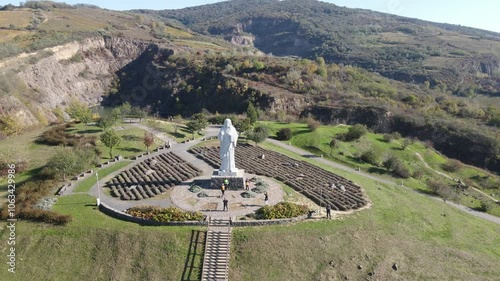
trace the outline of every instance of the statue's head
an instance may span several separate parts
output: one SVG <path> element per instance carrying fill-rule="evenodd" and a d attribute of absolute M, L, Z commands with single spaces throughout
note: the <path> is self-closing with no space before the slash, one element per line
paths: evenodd
<path fill-rule="evenodd" d="M 230 119 L 228 118 L 226 119 L 225 119 L 224 123 L 224 127 L 226 128 L 230 128 L 232 125 L 232 123 Z"/>

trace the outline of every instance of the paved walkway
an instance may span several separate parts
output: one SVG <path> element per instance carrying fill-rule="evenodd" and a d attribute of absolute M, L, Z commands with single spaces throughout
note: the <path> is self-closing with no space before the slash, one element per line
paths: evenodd
<path fill-rule="evenodd" d="M 375 175 L 360 171 L 354 169 L 349 167 L 323 158 L 318 157 L 313 160 L 332 167 L 353 173 L 357 174 L 364 177 L 369 178 L 378 182 L 393 185 L 397 185 L 401 188 L 402 187 L 414 191 L 416 195 L 425 196 L 437 200 L 442 201 L 442 199 L 437 197 L 421 193 L 418 192 L 408 187 L 402 186 L 394 181 L 382 178 Z M 475 216 L 495 223 L 500 224 L 500 218 L 486 213 L 476 211 L 468 207 L 448 201 L 445 202 L 445 203 L 468 213 Z M 268 139 L 269 142 L 276 145 L 286 149 L 304 157 L 310 157 L 311 153 L 302 149 L 292 146 L 276 140 Z"/>
<path fill-rule="evenodd" d="M 264 205 L 263 196 L 251 199 L 244 199 L 238 194 L 243 191 L 226 191 L 226 196 L 229 202 L 229 212 L 222 212 L 222 198 L 219 198 L 221 190 L 209 189 L 205 191 L 209 196 L 206 200 L 201 200 L 188 190 L 192 180 L 177 186 L 165 194 L 148 199 L 136 201 L 125 201 L 108 195 L 104 189 L 101 189 L 101 201 L 114 208 L 120 210 L 124 210 L 135 206 L 144 205 L 155 205 L 163 207 L 169 207 L 173 206 L 188 210 L 203 210 L 203 213 L 215 218 L 238 217 L 253 212 Z M 198 177 L 194 179 L 209 179 L 213 171 L 213 168 L 187 151 L 191 147 L 201 142 L 201 138 L 196 140 L 185 143 L 177 143 L 161 133 L 154 130 L 149 130 L 156 136 L 166 142 L 170 141 L 173 146 L 169 149 L 152 153 L 133 162 L 129 167 L 156 155 L 169 151 L 173 152 L 202 171 L 202 176 Z M 354 173 L 381 183 L 401 186 L 394 181 L 361 171 L 352 168 L 320 157 L 314 157 L 312 160 L 347 172 Z M 467 207 L 447 201 L 446 204 L 453 206 L 468 213 L 495 223 L 500 224 L 500 218 L 484 213 L 475 211 Z M 269 193 L 270 205 L 276 204 L 277 202 L 282 201 L 284 195 L 281 187 L 273 181 L 268 179 L 267 181 L 270 186 Z M 311 158 L 311 153 L 302 149 L 287 144 L 276 140 L 268 139 L 267 141 L 304 157 Z M 205 131 L 205 138 L 208 137 L 216 136 L 220 130 L 220 126 L 208 126 Z M 105 183 L 126 169 L 127 167 L 115 172 L 105 177 L 99 181 L 101 188 L 103 187 Z M 97 184 L 90 189 L 89 194 L 98 198 Z M 408 187 L 403 187 L 416 192 L 416 195 L 426 196 L 438 200 L 442 199 L 428 195 L 419 193 Z M 134 126 L 144 129 L 149 129 L 144 125 L 135 123 Z M 252 177 L 256 175 L 245 175 L 248 177 Z"/>

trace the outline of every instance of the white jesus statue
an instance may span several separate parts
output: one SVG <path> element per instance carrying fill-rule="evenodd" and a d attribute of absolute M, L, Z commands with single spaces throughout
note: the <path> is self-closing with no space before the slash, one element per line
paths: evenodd
<path fill-rule="evenodd" d="M 237 170 L 235 166 L 235 148 L 237 143 L 238 133 L 235 128 L 232 124 L 230 119 L 225 119 L 224 124 L 220 131 L 218 135 L 218 139 L 220 140 L 220 153 L 221 165 L 219 171 L 222 172 L 236 172 Z"/>

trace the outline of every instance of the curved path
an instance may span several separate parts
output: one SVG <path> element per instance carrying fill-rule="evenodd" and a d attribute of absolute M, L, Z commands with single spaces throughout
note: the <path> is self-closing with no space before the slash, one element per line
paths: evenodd
<path fill-rule="evenodd" d="M 313 160 L 332 167 L 357 174 L 364 177 L 383 183 L 393 185 L 398 185 L 394 181 L 382 178 L 375 175 L 360 171 L 354 169 L 344 165 L 322 158 L 318 157 Z M 457 208 L 470 214 L 495 223 L 500 224 L 500 218 L 486 213 L 476 211 L 468 207 L 448 201 L 444 202 L 449 205 Z M 292 146 L 276 140 L 268 139 L 267 141 L 271 143 L 286 149 L 304 157 L 310 157 L 311 153 L 302 149 Z M 403 187 L 413 191 L 417 194 L 429 197 L 433 199 L 441 201 L 442 199 L 437 197 L 425 194 L 420 193 L 408 187 Z M 401 185 L 397 186 L 401 187 Z"/>
<path fill-rule="evenodd" d="M 197 158 L 187 151 L 191 146 L 201 143 L 202 139 L 198 139 L 185 143 L 177 143 L 162 133 L 157 132 L 142 124 L 134 124 L 134 126 L 150 131 L 157 137 L 166 142 L 170 140 L 172 147 L 165 151 L 170 151 L 175 153 L 185 160 L 191 163 L 201 170 L 203 175 L 187 182 L 183 183 L 169 192 L 173 195 L 173 201 L 169 195 L 171 194 L 161 195 L 153 198 L 137 201 L 125 201 L 112 197 L 101 191 L 101 201 L 114 208 L 119 210 L 123 210 L 140 205 L 155 205 L 163 207 L 174 206 L 189 210 L 192 209 L 184 203 L 179 198 L 181 192 L 176 188 L 186 189 L 189 183 L 196 179 L 206 179 L 208 175 L 212 174 L 213 168 L 203 161 Z M 345 165 L 322 158 L 318 157 L 312 160 L 341 170 L 359 175 L 381 183 L 392 185 L 397 185 L 395 181 L 354 169 Z M 465 206 L 446 201 L 445 203 L 473 215 L 495 223 L 500 224 L 500 218 L 495 216 L 473 210 Z M 267 141 L 303 157 L 311 158 L 311 153 L 307 151 L 273 139 L 267 139 Z M 240 216 L 245 214 L 245 211 L 240 208 L 230 208 L 229 212 L 223 212 L 210 210 L 206 209 L 204 213 L 216 217 Z M 221 126 L 208 126 L 205 130 L 205 137 L 209 137 L 216 136 Z M 101 187 L 112 178 L 120 173 L 128 167 L 125 167 L 103 178 L 99 181 Z M 270 204 L 275 204 L 284 194 L 273 191 L 270 195 Z M 134 161 L 131 165 L 134 165 L 149 158 L 165 152 L 164 150 L 146 156 Z M 252 204 L 253 205 L 244 206 L 247 214 L 262 206 L 261 204 Z M 98 194 L 97 184 L 92 187 L 88 193 L 97 198 Z M 441 200 L 440 198 L 420 193 L 408 187 L 404 187 L 418 194 L 429 197 L 436 200 Z M 221 209 L 219 203 L 220 199 L 217 199 L 217 210 Z M 231 198 L 235 199 L 237 197 L 227 191 Z M 214 196 L 219 191 L 214 191 Z M 71 191 L 66 194 L 72 194 Z"/>

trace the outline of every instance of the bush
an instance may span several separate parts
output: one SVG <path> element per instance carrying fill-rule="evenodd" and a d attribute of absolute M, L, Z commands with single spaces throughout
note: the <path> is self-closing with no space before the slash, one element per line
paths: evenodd
<path fill-rule="evenodd" d="M 346 141 L 352 141 L 356 140 L 360 138 L 368 132 L 368 130 L 366 126 L 361 124 L 357 124 L 355 125 L 350 127 L 347 133 L 343 134 L 341 134 L 337 137 L 341 140 Z"/>
<path fill-rule="evenodd" d="M 375 166 L 380 166 L 381 152 L 379 149 L 373 147 L 364 152 L 360 155 L 360 160 L 362 160 L 364 162 L 371 164 Z"/>
<path fill-rule="evenodd" d="M 449 186 L 445 183 L 441 181 L 433 179 L 432 179 L 427 182 L 427 185 L 432 192 L 437 195 L 439 190 L 443 189 L 447 189 L 448 187 Z"/>
<path fill-rule="evenodd" d="M 284 141 L 289 140 L 292 138 L 292 131 L 288 128 L 283 128 L 279 130 L 276 135 L 277 135 L 277 139 L 280 140 Z"/>
<path fill-rule="evenodd" d="M 463 165 L 460 161 L 453 159 L 449 159 L 447 162 L 441 165 L 442 169 L 448 172 L 456 172 L 460 170 L 463 166 Z"/>
<path fill-rule="evenodd" d="M 260 179 L 257 179 L 257 182 L 255 184 L 256 187 L 251 190 L 256 193 L 261 194 L 267 191 L 269 186 L 268 184 Z"/>
<path fill-rule="evenodd" d="M 56 225 L 64 225 L 68 224 L 72 220 L 71 216 L 59 214 L 53 211 L 48 210 L 34 209 L 25 209 L 20 211 L 18 217 L 21 219 L 43 222 Z"/>
<path fill-rule="evenodd" d="M 152 206 L 141 206 L 137 207 L 133 207 L 125 211 L 132 216 L 146 219 L 160 222 L 183 221 L 187 221 L 204 220 L 204 215 L 200 212 L 186 212 L 174 207 L 165 208 L 161 208 Z"/>
<path fill-rule="evenodd" d="M 482 212 L 487 212 L 493 208 L 493 203 L 491 201 L 487 201 L 487 199 L 481 199 L 479 208 L 477 209 Z"/>
<path fill-rule="evenodd" d="M 265 126 L 261 125 L 258 125 L 253 131 L 249 133 L 247 137 L 251 140 L 257 143 L 259 143 L 265 140 L 269 135 L 269 128 Z"/>
<path fill-rule="evenodd" d="M 320 126 L 321 125 L 319 121 L 315 119 L 311 116 L 309 116 L 306 120 L 306 121 L 308 128 L 312 131 L 316 131 Z"/>
<path fill-rule="evenodd" d="M 242 192 L 241 195 L 244 198 L 254 198 L 258 195 L 255 192 L 251 191 L 244 191 L 246 192 Z"/>
<path fill-rule="evenodd" d="M 203 189 L 200 186 L 196 185 L 192 185 L 188 190 L 191 192 L 196 193 L 200 192 Z"/>
<path fill-rule="evenodd" d="M 389 143 L 393 140 L 393 136 L 390 134 L 384 134 L 383 136 L 383 140 L 388 143 Z"/>
<path fill-rule="evenodd" d="M 397 163 L 393 170 L 393 174 L 402 178 L 410 178 L 411 176 L 411 174 L 409 170 L 404 164 L 404 163 L 400 161 L 401 162 Z"/>
<path fill-rule="evenodd" d="M 273 206 L 266 206 L 261 208 L 256 211 L 256 217 L 259 219 L 274 219 L 291 218 L 307 214 L 308 210 L 307 206 L 303 205 L 298 205 L 293 203 L 287 202 L 281 202 Z"/>

